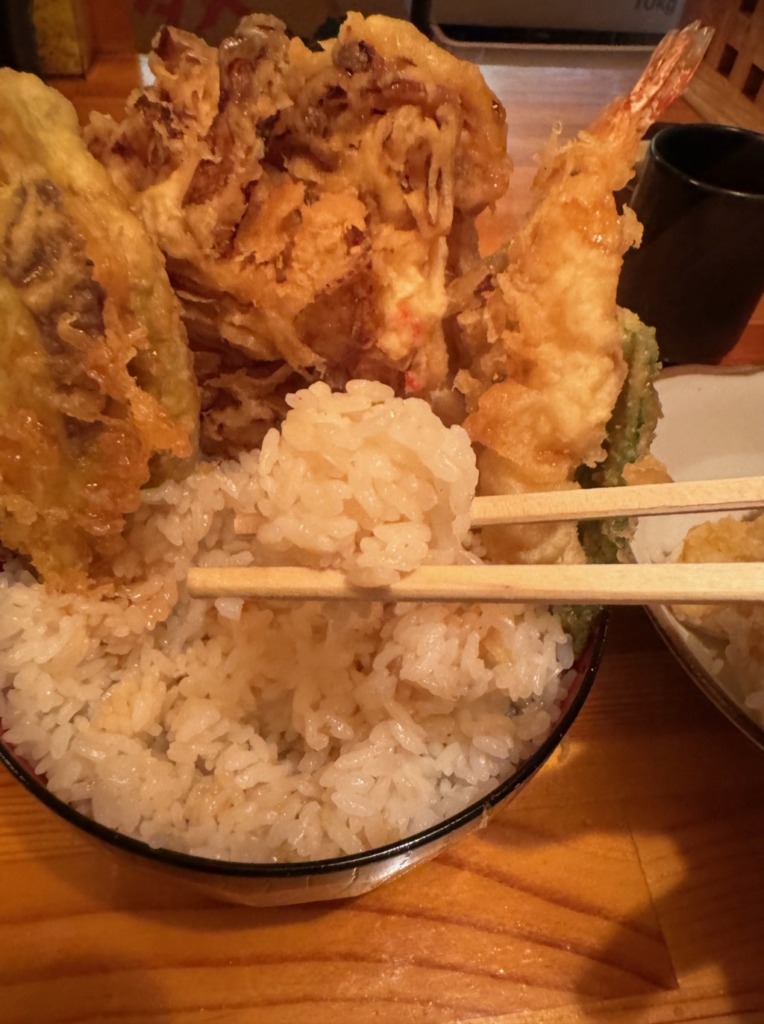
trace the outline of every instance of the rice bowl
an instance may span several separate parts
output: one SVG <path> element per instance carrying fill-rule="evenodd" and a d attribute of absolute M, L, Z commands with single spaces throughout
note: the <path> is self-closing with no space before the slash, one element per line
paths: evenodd
<path fill-rule="evenodd" d="M 375 586 L 428 559 L 441 563 L 479 560 L 479 546 L 468 532 L 468 511 L 477 476 L 472 448 L 461 427 L 445 428 L 425 402 L 398 398 L 383 384 L 357 381 L 340 394 L 319 383 L 295 396 L 283 430 L 267 438 L 262 450 L 219 465 L 203 464 L 183 482 L 168 481 L 148 493 L 130 528 L 131 545 L 117 564 L 117 593 L 63 594 L 47 591 L 21 564 L 7 563 L 0 579 L 0 710 L 7 744 L 45 778 L 50 793 L 108 827 L 146 844 L 195 856 L 241 862 L 324 861 L 390 845 L 436 827 L 486 796 L 535 752 L 554 726 L 573 674 L 572 642 L 549 609 L 527 606 L 303 602 L 262 604 L 235 599 L 191 600 L 183 580 L 190 564 L 243 565 L 290 560 L 342 566 L 359 581 Z M 254 538 L 235 534 L 232 518 L 243 510 L 260 518 Z"/>
<path fill-rule="evenodd" d="M 436 850 L 529 778 L 559 741 L 586 695 L 602 644 L 602 619 L 596 608 L 380 601 L 380 590 L 422 565 L 583 563 L 617 560 L 630 533 L 629 522 L 497 524 L 470 531 L 472 496 L 623 485 L 626 467 L 647 453 L 657 419 L 655 334 L 616 303 L 622 255 L 639 237 L 639 224 L 612 196 L 631 177 L 642 134 L 691 77 L 709 38 L 697 24 L 667 36 L 630 94 L 612 101 L 590 128 L 562 145 L 553 132 L 534 183 L 535 202 L 523 226 L 496 254 L 481 255 L 476 219 L 508 186 L 505 113 L 475 68 L 441 51 L 409 24 L 350 13 L 336 37 L 311 50 L 270 15 L 250 15 L 219 48 L 171 27 L 158 34 L 150 61 L 155 80 L 130 98 L 121 124 L 95 114 L 83 135 L 71 107 L 34 77 L 4 71 L 0 123 L 3 330 L 8 359 L 0 397 L 7 409 L 0 455 L 0 717 L 10 770 L 61 815 L 115 846 L 212 880 L 254 879 L 253 902 L 304 900 L 305 880 L 330 879 L 311 899 L 362 891 Z M 190 598 L 185 580 L 192 565 L 216 569 L 283 565 L 338 571 L 369 598 L 343 602 Z M 139 264 L 118 265 L 101 208 L 113 207 L 141 242 Z M 158 311 L 144 303 L 157 279 L 167 300 Z M 74 162 L 101 190 L 84 189 Z"/>
<path fill-rule="evenodd" d="M 606 632 L 606 618 L 603 612 L 599 617 L 587 648 L 581 653 L 556 726 L 529 759 L 481 800 L 434 827 L 395 844 L 359 854 L 313 862 L 252 864 L 202 858 L 154 847 L 107 828 L 55 797 L 29 766 L 0 739 L 0 761 L 28 791 L 62 819 L 98 843 L 100 847 L 149 870 L 226 901 L 259 907 L 276 906 L 353 897 L 371 890 L 436 855 L 457 840 L 487 824 L 490 813 L 516 796 L 558 747 L 584 703 L 596 675 Z"/>

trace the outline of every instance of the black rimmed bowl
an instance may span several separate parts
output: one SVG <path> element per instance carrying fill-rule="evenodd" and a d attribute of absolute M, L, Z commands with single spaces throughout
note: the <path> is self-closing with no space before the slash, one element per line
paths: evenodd
<path fill-rule="evenodd" d="M 27 790 L 57 815 L 108 850 L 139 865 L 171 877 L 225 901 L 260 907 L 287 905 L 359 896 L 436 855 L 448 846 L 485 825 L 492 811 L 517 795 L 557 748 L 586 700 L 598 668 L 606 631 L 606 615 L 603 611 L 597 619 L 585 647 L 570 670 L 573 675 L 556 724 L 534 753 L 488 794 L 435 826 L 399 841 L 358 854 L 313 861 L 264 864 L 218 860 L 153 847 L 100 824 L 67 805 L 46 788 L 45 781 L 0 740 L 0 761 Z"/>

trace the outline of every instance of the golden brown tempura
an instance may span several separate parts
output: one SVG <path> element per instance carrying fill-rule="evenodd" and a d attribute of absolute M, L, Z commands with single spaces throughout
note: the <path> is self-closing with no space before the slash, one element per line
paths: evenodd
<path fill-rule="evenodd" d="M 157 83 L 133 96 L 123 123 L 95 114 L 87 134 L 92 152 L 102 161 L 164 250 L 172 283 L 179 294 L 203 389 L 203 445 L 210 453 L 258 444 L 271 421 L 281 414 L 283 393 L 320 376 L 336 386 L 355 376 L 381 379 L 401 391 L 428 393 L 446 384 L 450 364 L 443 334 L 447 282 L 478 259 L 474 216 L 506 190 L 509 167 L 503 111 L 475 67 L 442 51 L 405 22 L 350 13 L 338 36 L 317 53 L 287 35 L 277 19 L 256 14 L 243 20 L 236 34 L 214 49 L 189 33 L 167 28 L 159 34 L 150 62 Z"/>
<path fill-rule="evenodd" d="M 94 114 L 88 133 L 89 146 L 160 246 L 189 331 L 202 390 L 204 448 L 212 455 L 258 446 L 266 429 L 284 413 L 284 395 L 321 376 L 337 387 L 354 377 L 377 379 L 430 398 L 444 417 L 464 422 L 477 447 L 484 493 L 574 487 L 581 468 L 622 464 L 603 448 L 627 373 L 623 338 L 637 335 L 615 303 L 622 254 L 640 235 L 632 213 L 618 214 L 612 194 L 629 180 L 641 135 L 691 76 L 707 37 L 694 26 L 665 39 L 633 93 L 610 106 L 590 129 L 560 148 L 553 138 L 536 178 L 537 203 L 528 221 L 501 253 L 479 261 L 474 216 L 504 192 L 508 177 L 504 114 L 475 67 L 440 50 L 404 21 L 350 14 L 336 40 L 312 52 L 269 15 L 252 15 L 217 49 L 178 29 L 162 30 L 150 61 L 157 83 L 133 95 L 122 124 Z M 77 139 L 72 110 L 38 83 L 28 98 L 35 124 L 23 135 L 20 111 L 7 101 L 8 136 L 22 139 L 3 153 L 0 216 L 4 236 L 2 289 L 9 359 L 25 360 L 20 389 L 31 419 L 45 426 L 44 441 L 8 417 L 4 542 L 30 554 L 47 574 L 65 575 L 68 564 L 88 568 L 113 554 L 125 513 L 134 508 L 155 449 L 183 454 L 196 409 L 177 314 L 157 252 Z M 583 561 L 576 525 L 487 529 L 485 543 L 494 561 Z M 13 446 L 24 431 L 40 466 L 53 468 L 50 508 L 36 479 L 14 478 Z M 655 356 L 630 373 L 633 389 L 654 371 Z M 37 548 L 29 541 L 38 513 L 45 524 Z M 50 424 L 45 420 L 46 392 L 54 396 Z"/>
<path fill-rule="evenodd" d="M 735 700 L 743 704 L 745 712 L 764 724 L 764 602 L 741 603 L 694 605 L 673 605 L 671 609 L 683 625 L 695 633 L 714 660 L 714 674 Z M 751 519 L 738 520 L 732 517 L 702 523 L 692 528 L 685 537 L 679 562 L 759 562 L 764 560 L 764 514 L 759 513 Z"/>
<path fill-rule="evenodd" d="M 739 519 L 729 516 L 699 524 L 690 529 L 685 538 L 679 557 L 680 562 L 699 563 L 720 562 L 724 563 L 764 561 L 764 514 L 759 513 L 752 518 Z M 764 602 L 757 604 L 724 605 L 720 604 L 686 605 L 675 605 L 671 608 L 687 625 L 704 633 L 723 635 L 723 630 L 718 628 L 718 618 L 725 609 L 733 607 L 741 618 L 757 623 L 760 647 L 764 641 Z"/>
<path fill-rule="evenodd" d="M 694 25 L 665 37 L 633 91 L 610 105 L 589 129 L 559 148 L 553 138 L 535 180 L 536 205 L 525 225 L 508 244 L 508 268 L 496 276 L 496 286 L 458 318 L 462 331 L 461 343 L 472 359 L 456 379 L 472 410 L 464 426 L 482 449 L 479 461 L 484 494 L 574 487 L 577 469 L 600 462 L 609 421 L 627 372 L 623 352 L 624 319 L 615 299 L 624 251 L 639 240 L 642 230 L 629 208 L 619 215 L 613 194 L 631 179 L 639 144 L 646 129 L 685 86 L 703 55 L 711 31 Z M 492 529 L 485 533 L 493 558 L 506 561 L 585 561 L 574 525 Z"/>
<path fill-rule="evenodd" d="M 198 415 L 198 396 L 177 303 L 164 271 L 161 254 L 99 164 L 86 150 L 71 103 L 33 76 L 0 69 L 0 338 L 3 372 L 0 376 L 0 540 L 6 547 L 28 556 L 47 582 L 71 586 L 98 575 L 120 546 L 125 516 L 138 506 L 140 489 L 152 473 L 164 476 L 194 452 Z"/>

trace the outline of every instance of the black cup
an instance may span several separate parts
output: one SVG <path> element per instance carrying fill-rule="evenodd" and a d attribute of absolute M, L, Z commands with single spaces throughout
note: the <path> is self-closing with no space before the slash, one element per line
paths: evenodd
<path fill-rule="evenodd" d="M 641 246 L 626 253 L 618 291 L 618 304 L 636 312 L 645 323 L 655 327 L 662 360 L 666 363 L 716 363 L 737 343 L 764 289 L 764 135 L 728 126 L 707 124 L 677 124 L 661 129 L 651 140 L 630 204 L 645 229 Z"/>

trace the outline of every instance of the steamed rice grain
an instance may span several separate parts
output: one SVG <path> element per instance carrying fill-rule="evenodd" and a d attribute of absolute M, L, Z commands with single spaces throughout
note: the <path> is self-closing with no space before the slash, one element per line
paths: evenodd
<path fill-rule="evenodd" d="M 19 564 L 7 564 L 0 578 L 0 709 L 7 743 L 45 775 L 51 792 L 105 824 L 155 845 L 203 855 L 246 861 L 303 860 L 357 852 L 425 829 L 480 797 L 537 748 L 557 718 L 572 657 L 569 641 L 553 613 L 534 607 L 293 603 L 189 599 L 183 584 L 189 566 L 293 563 L 340 566 L 361 584 L 387 583 L 422 561 L 449 562 L 476 560 L 465 546 L 477 469 L 465 432 L 443 426 L 424 402 L 398 399 L 381 384 L 352 382 L 342 395 L 318 384 L 296 395 L 281 433 L 268 435 L 262 450 L 220 465 L 203 464 L 187 479 L 148 491 L 130 529 L 131 547 L 118 561 L 119 585 L 114 593 L 77 595 L 48 592 Z M 235 536 L 232 517 L 242 511 L 257 516 L 256 538 Z"/>

